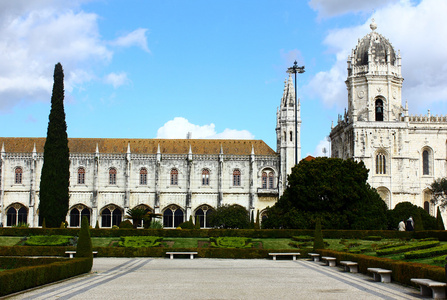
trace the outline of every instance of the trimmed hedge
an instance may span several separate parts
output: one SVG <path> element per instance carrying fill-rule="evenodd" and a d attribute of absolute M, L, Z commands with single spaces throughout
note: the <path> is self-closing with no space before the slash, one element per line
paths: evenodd
<path fill-rule="evenodd" d="M 41 255 L 49 256 L 58 256 L 65 257 L 65 251 L 70 250 L 74 251 L 77 249 L 72 246 L 0 246 L 0 256 L 43 256 Z"/>
<path fill-rule="evenodd" d="M 75 258 L 43 265 L 22 267 L 15 269 L 7 270 L 0 272 L 0 296 L 4 296 L 9 294 L 27 289 L 49 283 L 86 273 L 91 271 L 91 263 L 89 258 Z"/>
<path fill-rule="evenodd" d="M 160 245 L 160 243 L 163 239 L 163 238 L 155 236 L 127 236 L 125 237 L 121 237 L 121 241 L 119 242 L 119 246 L 122 247 L 132 247 L 136 248 L 145 247 L 156 247 Z"/>
<path fill-rule="evenodd" d="M 412 263 L 383 258 L 368 256 L 360 254 L 354 254 L 324 249 L 322 249 L 317 252 L 323 256 L 336 257 L 338 263 L 343 260 L 358 262 L 359 272 L 367 274 L 367 268 L 373 267 L 374 268 L 382 268 L 392 270 L 392 280 L 408 285 L 416 286 L 410 282 L 410 278 L 426 278 L 438 281 L 445 282 L 445 271 L 443 267 L 429 265 L 418 263 Z"/>
<path fill-rule="evenodd" d="M 110 237 L 133 236 L 149 236 L 172 237 L 199 237 L 206 238 L 218 236 L 234 236 L 256 238 L 289 238 L 293 236 L 314 236 L 314 230 L 294 229 L 196 229 L 191 230 L 185 229 L 91 229 L 90 232 L 91 237 Z M 418 231 L 406 232 L 387 230 L 323 230 L 323 235 L 325 239 L 337 238 L 354 239 L 362 239 L 369 236 L 380 236 L 384 239 L 410 239 L 415 238 L 420 239 L 432 237 L 438 238 L 441 241 L 447 241 L 447 231 Z M 0 236 L 21 236 L 44 235 L 66 235 L 77 236 L 79 232 L 80 228 L 67 228 L 63 229 L 57 228 L 18 228 L 4 227 L 0 229 Z"/>
<path fill-rule="evenodd" d="M 382 256 L 401 253 L 410 251 L 423 249 L 430 248 L 440 245 L 439 241 L 425 241 L 423 242 L 419 242 L 415 244 L 396 247 L 383 249 L 381 250 L 377 250 L 376 253 L 378 256 Z"/>
<path fill-rule="evenodd" d="M 66 259 L 65 258 L 49 257 L 40 257 L 36 258 L 28 257 L 10 257 L 0 256 L 0 269 L 13 269 L 21 267 L 33 266 L 45 264 L 48 264 L 60 261 L 65 261 Z"/>
<path fill-rule="evenodd" d="M 253 243 L 251 243 L 251 239 L 250 238 L 238 237 L 212 237 L 214 238 L 210 238 L 211 246 L 211 247 L 220 248 L 251 248 L 253 247 Z"/>
<path fill-rule="evenodd" d="M 425 249 L 421 250 L 408 252 L 403 255 L 407 259 L 416 259 L 421 258 L 432 257 L 440 255 L 447 254 L 447 245 L 441 245 L 441 246 L 429 248 L 430 249 Z"/>
<path fill-rule="evenodd" d="M 30 246 L 62 246 L 69 245 L 70 243 L 70 239 L 73 239 L 73 236 L 52 235 L 50 236 L 44 235 L 46 236 L 42 236 L 38 235 L 40 236 L 30 236 L 30 238 L 25 241 L 25 245 Z"/>

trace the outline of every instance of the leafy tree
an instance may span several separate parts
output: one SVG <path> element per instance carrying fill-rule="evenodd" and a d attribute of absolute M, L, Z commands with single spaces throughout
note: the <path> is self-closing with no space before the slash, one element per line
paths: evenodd
<path fill-rule="evenodd" d="M 317 218 L 321 218 L 321 223 L 325 228 L 338 229 L 386 229 L 386 205 L 375 190 L 368 185 L 367 180 L 369 171 L 362 162 L 332 158 L 320 157 L 310 161 L 303 160 L 292 169 L 292 173 L 288 177 L 288 185 L 282 196 L 274 206 L 267 211 L 267 219 L 263 221 L 263 228 L 314 228 Z"/>
<path fill-rule="evenodd" d="M 447 179 L 445 178 L 439 178 L 432 183 L 430 187 L 433 197 L 431 201 L 433 202 L 431 203 L 438 204 L 443 208 L 447 206 Z"/>
<path fill-rule="evenodd" d="M 224 205 L 216 209 L 216 210 L 210 217 L 210 222 L 211 226 L 221 228 L 232 228 L 247 229 L 250 223 L 249 216 L 249 212 L 243 207 L 239 205 L 233 204 L 235 205 Z"/>
<path fill-rule="evenodd" d="M 64 85 L 63 81 L 64 77 L 62 66 L 59 62 L 55 67 L 54 74 L 54 81 L 49 119 L 46 142 L 44 148 L 44 161 L 41 174 L 39 198 L 40 197 L 39 211 L 42 218 L 46 219 L 46 226 L 50 228 L 57 228 L 64 221 L 68 211 L 69 201 L 69 153 L 67 131 L 64 108 Z"/>
<path fill-rule="evenodd" d="M 90 235 L 89 222 L 86 216 L 85 215 L 82 219 L 81 227 L 77 244 L 76 253 L 76 257 L 87 257 L 91 258 L 91 264 L 92 266 L 93 262 L 92 243 Z"/>
<path fill-rule="evenodd" d="M 130 209 L 127 210 L 127 215 L 124 217 L 127 219 L 131 219 L 133 224 L 133 228 L 136 229 L 146 215 L 147 214 L 146 209 L 137 207 Z"/>
<path fill-rule="evenodd" d="M 388 229 L 393 229 L 397 228 L 399 222 L 402 220 L 406 221 L 411 215 L 414 220 L 415 227 L 419 225 L 416 223 L 422 223 L 423 229 L 428 230 L 436 230 L 437 228 L 436 218 L 428 214 L 424 209 L 413 204 L 409 202 L 401 202 L 396 205 L 394 209 L 387 212 L 388 218 Z M 418 213 L 421 221 L 416 220 Z"/>
<path fill-rule="evenodd" d="M 437 229 L 440 230 L 445 230 L 445 228 L 443 220 L 441 213 L 440 207 L 438 205 L 437 212 L 437 218 L 436 216 L 437 224 Z"/>
<path fill-rule="evenodd" d="M 151 212 L 147 212 L 145 216 L 143 218 L 144 223 L 143 224 L 144 229 L 153 228 L 155 229 L 162 228 L 164 227 L 159 227 L 157 223 L 157 225 L 153 224 L 153 218 L 158 218 L 158 219 L 162 218 L 162 215 L 160 214 L 155 213 Z M 153 227 L 154 226 L 156 227 Z"/>

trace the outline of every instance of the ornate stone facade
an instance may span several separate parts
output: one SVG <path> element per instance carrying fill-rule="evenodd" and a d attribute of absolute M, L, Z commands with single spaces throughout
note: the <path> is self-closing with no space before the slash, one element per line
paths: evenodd
<path fill-rule="evenodd" d="M 261 140 L 213 140 L 191 139 L 174 140 L 160 139 L 105 139 L 73 138 L 69 139 L 70 158 L 70 196 L 67 220 L 71 227 L 79 226 L 81 216 L 87 215 L 93 227 L 98 220 L 100 227 L 109 227 L 120 223 L 129 208 L 139 207 L 162 214 L 164 227 L 174 227 L 192 217 L 195 221 L 198 216 L 202 227 L 208 227 L 207 216 L 217 207 L 227 204 L 238 204 L 249 210 L 251 217 L 255 218 L 258 211 L 262 214 L 267 206 L 272 206 L 285 188 L 287 175 L 293 166 L 295 146 L 294 124 L 295 110 L 293 85 L 290 77 L 286 83 L 280 107 L 277 114 L 277 151 L 273 150 Z M 0 164 L 0 222 L 7 226 L 15 225 L 21 221 L 34 226 L 41 225 L 38 218 L 40 174 L 43 163 L 44 138 L 0 138 L 1 149 Z"/>
<path fill-rule="evenodd" d="M 337 125 L 330 132 L 332 156 L 345 159 L 350 158 L 363 162 L 370 171 L 368 181 L 379 193 L 390 209 L 400 202 L 407 201 L 424 208 L 433 215 L 437 212 L 429 201 L 431 196 L 428 188 L 435 179 L 446 176 L 446 161 L 447 117 L 432 116 L 429 111 L 426 116 L 409 116 L 407 103 L 403 108 L 401 95 L 403 79 L 401 72 L 401 53 L 396 53 L 390 42 L 374 30 L 378 27 L 373 22 L 371 26 L 372 31 L 360 40 L 356 48 L 348 58 L 348 77 L 346 81 L 348 92 L 348 108 L 343 117 L 339 116 Z"/>

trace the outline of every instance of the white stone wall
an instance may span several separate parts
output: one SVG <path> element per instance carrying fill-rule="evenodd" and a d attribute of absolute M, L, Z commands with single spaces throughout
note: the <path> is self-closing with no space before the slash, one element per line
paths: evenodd
<path fill-rule="evenodd" d="M 69 205 L 70 209 L 81 204 L 91 210 L 91 224 L 94 226 L 104 208 L 112 204 L 119 207 L 124 213 L 128 209 L 143 204 L 161 213 L 169 206 L 173 204 L 179 206 L 185 213 L 185 221 L 199 207 L 205 204 L 215 209 L 219 204 L 219 191 L 222 195 L 222 201 L 219 205 L 230 204 L 238 204 L 246 208 L 250 211 L 262 211 L 265 207 L 274 205 L 278 197 L 279 156 L 259 156 L 253 155 L 245 156 L 205 155 L 192 155 L 188 161 L 188 155 L 161 155 L 161 159 L 157 162 L 157 155 L 93 154 L 70 154 L 70 194 Z M 38 226 L 38 197 L 40 173 L 43 161 L 42 153 L 35 155 L 35 161 L 31 153 L 21 154 L 5 153 L 2 157 L 1 163 L 0 202 L 0 220 L 6 226 L 6 209 L 16 202 L 29 209 L 28 222 L 32 226 Z M 274 172 L 275 190 L 270 190 L 271 196 L 268 200 L 258 201 L 257 191 L 262 187 L 262 170 L 266 168 Z M 170 185 L 170 170 L 175 167 L 179 173 L 177 186 Z M 14 184 L 15 169 L 19 165 L 23 170 L 22 184 Z M 233 169 L 239 169 L 241 173 L 241 186 L 233 186 Z M 208 169 L 210 173 L 209 186 L 202 185 L 202 169 Z M 140 185 L 140 170 L 143 166 L 148 172 L 146 185 Z M 113 166 L 117 171 L 116 184 L 109 184 L 109 171 Z M 85 168 L 85 184 L 77 184 L 79 167 Z M 218 159 L 222 159 L 222 171 L 219 177 L 220 164 Z M 157 191 L 159 195 L 159 204 L 157 207 L 156 198 Z M 187 207 L 188 192 L 191 196 L 190 202 Z M 34 199 L 35 203 L 31 201 L 31 194 L 35 195 Z M 188 164 L 191 168 L 188 176 Z M 158 187 L 156 175 L 158 171 Z"/>

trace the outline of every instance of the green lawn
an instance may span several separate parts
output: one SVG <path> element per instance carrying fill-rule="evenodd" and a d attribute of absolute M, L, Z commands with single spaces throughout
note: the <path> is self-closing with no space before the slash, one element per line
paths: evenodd
<path fill-rule="evenodd" d="M 198 246 L 198 241 L 209 241 L 209 239 L 207 238 L 172 238 L 168 237 L 163 239 L 162 243 L 163 245 L 163 242 L 173 241 L 174 243 L 173 248 L 197 248 Z"/>
<path fill-rule="evenodd" d="M 4 236 L 0 236 L 0 246 L 13 246 L 20 242 L 22 238 L 23 237 L 16 237 Z"/>
<path fill-rule="evenodd" d="M 263 245 L 263 249 L 298 249 L 294 247 L 289 245 L 289 243 L 293 241 L 292 240 L 288 238 L 266 238 L 262 239 L 253 239 L 252 242 L 262 242 Z"/>

